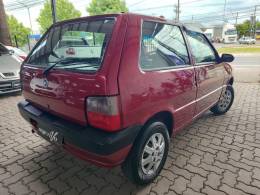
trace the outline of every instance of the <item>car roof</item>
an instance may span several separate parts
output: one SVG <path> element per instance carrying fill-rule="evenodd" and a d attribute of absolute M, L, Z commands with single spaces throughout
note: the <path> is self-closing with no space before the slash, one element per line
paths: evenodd
<path fill-rule="evenodd" d="M 170 20 L 166 19 L 162 16 L 159 17 L 147 15 L 135 13 L 127 12 L 123 12 L 119 13 L 105 14 L 99 15 L 89 16 L 72 19 L 66 20 L 61 21 L 54 24 L 55 25 L 53 26 L 58 25 L 65 23 L 74 22 L 83 21 L 86 19 L 90 19 L 109 18 L 113 18 L 122 15 L 130 17 L 137 17 L 141 19 L 144 19 L 161 22 L 172 24 L 182 27 L 185 27 L 186 29 L 200 33 L 202 33 L 201 29 L 197 28 L 196 25 L 189 24 L 185 24 L 177 22 L 173 20 Z"/>

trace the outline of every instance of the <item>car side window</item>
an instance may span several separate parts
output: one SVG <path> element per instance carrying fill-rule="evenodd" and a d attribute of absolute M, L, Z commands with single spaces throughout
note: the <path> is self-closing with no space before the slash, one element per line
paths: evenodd
<path fill-rule="evenodd" d="M 195 63 L 198 64 L 205 63 L 216 62 L 216 57 L 214 52 L 212 48 L 208 42 L 205 36 L 201 33 L 188 30 L 186 30 L 187 39 L 188 39 L 191 48 L 192 54 L 192 55 L 195 59 Z"/>
<path fill-rule="evenodd" d="M 141 51 L 140 63 L 142 70 L 163 69 L 172 68 L 189 65 L 190 64 L 189 59 L 187 48 L 181 31 L 179 27 L 177 26 L 160 23 L 144 21 L 142 27 Z"/>

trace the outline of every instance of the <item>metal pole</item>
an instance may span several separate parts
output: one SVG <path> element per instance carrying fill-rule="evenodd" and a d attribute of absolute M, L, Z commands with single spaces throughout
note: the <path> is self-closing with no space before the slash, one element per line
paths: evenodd
<path fill-rule="evenodd" d="M 51 0 L 51 5 L 52 13 L 53 23 L 56 23 L 57 19 L 56 14 L 56 0 Z"/>
<path fill-rule="evenodd" d="M 223 13 L 224 17 L 225 18 L 223 18 L 225 22 L 226 16 L 226 8 L 227 0 L 225 0 L 224 7 L 224 12 L 223 10 L 224 14 Z"/>
<path fill-rule="evenodd" d="M 30 41 L 29 35 L 27 35 L 27 39 L 29 51 L 31 50 Z"/>
<path fill-rule="evenodd" d="M 29 19 L 31 30 L 32 35 L 33 33 L 32 26 L 32 22 L 30 12 L 30 8 L 28 6 L 27 8 Z"/>
<path fill-rule="evenodd" d="M 177 22 L 179 22 L 180 12 L 180 0 L 178 0 L 177 9 Z"/>
<path fill-rule="evenodd" d="M 19 47 L 16 35 L 14 36 L 16 47 L 18 48 Z"/>
<path fill-rule="evenodd" d="M 236 25 L 237 27 L 238 15 L 238 11 L 236 14 Z"/>
<path fill-rule="evenodd" d="M 255 38 L 256 32 L 256 17 L 257 5 L 255 5 L 254 16 L 254 22 L 253 26 L 254 24 L 253 29 L 254 27 L 253 32 L 253 38 Z"/>

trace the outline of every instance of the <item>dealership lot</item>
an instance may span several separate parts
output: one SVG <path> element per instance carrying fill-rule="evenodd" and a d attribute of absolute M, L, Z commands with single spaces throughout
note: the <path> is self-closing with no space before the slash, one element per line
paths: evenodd
<path fill-rule="evenodd" d="M 207 194 L 260 194 L 260 84 L 235 83 L 235 89 L 236 95 L 235 102 L 230 111 L 225 116 L 214 116 L 209 112 L 203 116 L 172 139 L 169 155 L 164 169 L 158 179 L 146 187 L 137 187 L 130 183 L 123 175 L 119 167 L 111 169 L 99 168 L 77 159 L 45 141 L 32 134 L 30 126 L 19 115 L 16 105 L 22 97 L 18 95 L 1 96 L 0 101 L 1 108 L 0 113 L 0 194 L 149 194 L 194 194 L 198 193 Z"/>

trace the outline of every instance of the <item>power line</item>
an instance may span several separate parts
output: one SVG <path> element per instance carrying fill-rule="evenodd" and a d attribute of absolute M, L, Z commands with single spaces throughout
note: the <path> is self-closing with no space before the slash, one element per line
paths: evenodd
<path fill-rule="evenodd" d="M 194 19 L 196 15 L 196 17 L 197 19 L 205 19 L 205 16 L 207 16 L 207 18 L 222 16 L 224 15 L 222 13 L 218 11 L 219 12 L 209 12 L 201 14 L 197 14 L 194 16 L 193 14 Z M 244 13 L 251 13 L 252 11 L 252 14 L 254 10 L 253 8 L 255 7 L 250 7 L 252 6 L 238 9 L 231 10 L 233 11 L 225 14 L 228 16 L 233 15 L 233 14 L 238 12 L 239 14 Z M 192 16 L 190 15 L 186 15 L 182 17 L 186 18 L 190 18 Z M 197 18 L 198 17 L 199 15 L 199 18 Z M 210 15 L 212 16 L 209 16 Z"/>
<path fill-rule="evenodd" d="M 45 2 L 47 0 L 23 0 L 22 2 L 17 0 L 11 3 L 9 3 L 5 5 L 5 9 L 8 11 L 18 10 L 21 9 L 25 9 L 41 4 Z"/>

